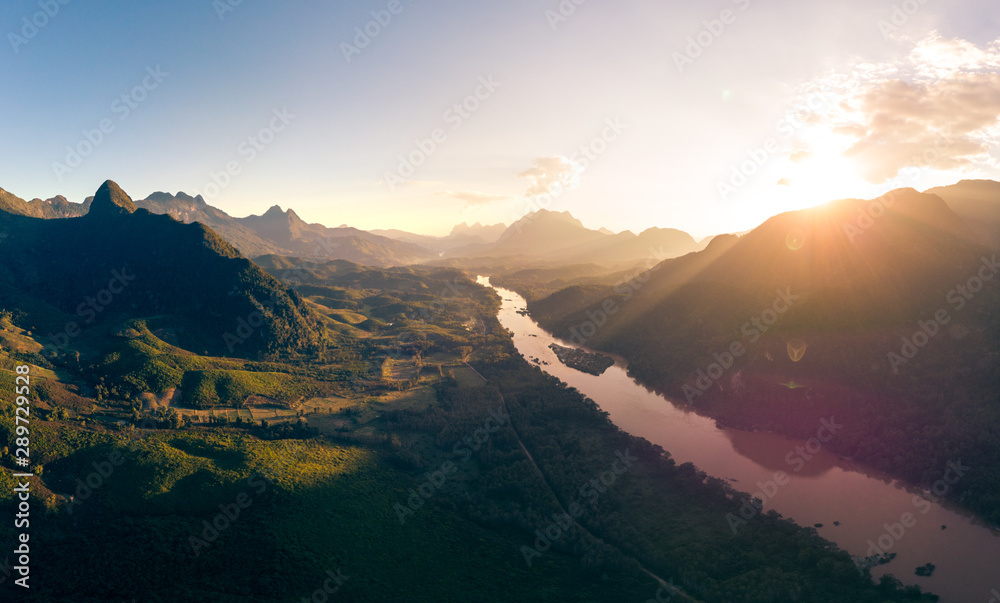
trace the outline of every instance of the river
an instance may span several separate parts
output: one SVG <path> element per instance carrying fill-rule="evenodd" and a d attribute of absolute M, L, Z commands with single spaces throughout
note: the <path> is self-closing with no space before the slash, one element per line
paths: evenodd
<path fill-rule="evenodd" d="M 889 563 L 872 570 L 875 577 L 890 572 L 906 584 L 915 584 L 938 595 L 944 603 L 991 603 L 994 590 L 1000 593 L 1000 535 L 961 508 L 947 502 L 937 503 L 933 494 L 909 486 L 856 463 L 845 461 L 825 449 L 811 455 L 806 442 L 768 433 L 719 428 L 714 421 L 639 384 L 627 375 L 627 363 L 618 356 L 615 365 L 598 377 L 562 365 L 548 344 L 581 347 L 553 337 L 528 316 L 517 313 L 526 309 L 526 301 L 514 291 L 493 287 L 504 300 L 498 315 L 499 322 L 513 333 L 514 344 L 525 359 L 538 358 L 540 368 L 594 400 L 619 428 L 664 447 L 678 463 L 691 462 L 707 474 L 727 480 L 737 489 L 749 493 L 764 492 L 765 509 L 772 509 L 804 526 L 822 524 L 817 533 L 854 555 L 865 555 L 873 543 L 898 556 Z M 931 577 L 916 576 L 915 569 L 929 562 L 937 566 Z M 479 283 L 491 287 L 487 277 L 479 277 Z M 784 472 L 788 479 L 776 480 L 776 472 Z"/>

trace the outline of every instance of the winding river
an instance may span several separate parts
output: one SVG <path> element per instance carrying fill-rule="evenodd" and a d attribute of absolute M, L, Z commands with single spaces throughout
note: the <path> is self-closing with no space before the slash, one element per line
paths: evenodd
<path fill-rule="evenodd" d="M 882 546 L 885 552 L 898 554 L 894 560 L 873 570 L 875 576 L 891 572 L 905 584 L 916 584 L 939 595 L 944 603 L 1000 603 L 1000 535 L 967 512 L 947 502 L 937 503 L 933 494 L 914 488 L 860 465 L 842 460 L 825 449 L 810 455 L 806 442 L 773 434 L 716 427 L 715 422 L 636 383 L 626 372 L 627 363 L 621 358 L 599 377 L 562 365 L 548 344 L 580 347 L 553 337 L 528 316 L 517 313 L 527 308 L 524 298 L 512 291 L 493 286 L 504 301 L 497 317 L 503 326 L 513 332 L 514 345 L 527 360 L 537 359 L 540 368 L 593 399 L 619 428 L 664 447 L 678 463 L 691 462 L 711 476 L 727 479 L 736 489 L 754 494 L 763 490 L 765 505 L 804 526 L 820 525 L 818 533 L 854 555 L 867 555 L 873 544 Z M 915 576 L 916 568 L 929 562 L 937 566 L 930 577 Z M 491 286 L 487 277 L 479 277 L 480 284 Z M 776 480 L 777 472 L 784 472 L 788 479 Z"/>

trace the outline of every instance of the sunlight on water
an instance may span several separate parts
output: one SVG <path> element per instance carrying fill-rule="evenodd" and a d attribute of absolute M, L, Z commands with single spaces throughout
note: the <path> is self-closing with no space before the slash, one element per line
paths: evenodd
<path fill-rule="evenodd" d="M 620 428 L 664 447 L 678 463 L 691 462 L 710 475 L 729 481 L 735 488 L 763 499 L 766 509 L 773 509 L 804 526 L 822 525 L 816 531 L 854 555 L 865 555 L 874 545 L 898 556 L 889 564 L 872 570 L 877 577 L 890 572 L 906 584 L 916 584 L 941 596 L 944 602 L 988 601 L 1000 567 L 1000 535 L 950 504 L 935 504 L 933 494 L 921 492 L 823 450 L 820 438 L 837 437 L 818 423 L 817 438 L 807 441 L 789 439 L 779 435 L 718 428 L 713 420 L 701 415 L 688 405 L 672 402 L 629 378 L 623 358 L 599 377 L 563 366 L 548 345 L 552 343 L 577 348 L 581 346 L 552 337 L 525 314 L 526 301 L 514 291 L 494 287 L 504 300 L 497 318 L 511 332 L 518 351 L 530 362 L 594 400 Z M 914 569 L 929 562 L 938 566 L 931 577 L 917 577 Z M 789 342 L 789 354 L 805 355 L 805 342 Z M 491 286 L 488 278 L 478 277 L 479 284 Z M 836 432 L 836 417 L 831 418 Z"/>

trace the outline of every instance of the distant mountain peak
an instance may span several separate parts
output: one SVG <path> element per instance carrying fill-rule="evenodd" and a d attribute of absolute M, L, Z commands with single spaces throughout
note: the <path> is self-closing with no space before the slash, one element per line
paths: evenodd
<path fill-rule="evenodd" d="M 204 203 L 204 199 L 200 195 L 193 197 L 181 191 L 180 191 L 174 196 L 178 199 L 193 202 L 197 202 Z"/>
<path fill-rule="evenodd" d="M 262 217 L 272 217 L 284 216 L 285 214 L 284 210 L 280 206 L 276 204 L 269 208 Z"/>
<path fill-rule="evenodd" d="M 526 215 L 512 225 L 511 229 L 516 227 L 518 233 L 525 225 L 540 225 L 556 223 L 565 223 L 581 229 L 586 229 L 582 222 L 576 218 L 568 211 L 559 212 L 545 209 L 541 209 Z"/>
<path fill-rule="evenodd" d="M 138 208 L 130 197 L 113 181 L 107 180 L 100 187 L 94 197 L 89 209 L 88 216 L 103 217 L 117 217 L 122 215 L 134 213 Z"/>
<path fill-rule="evenodd" d="M 490 241 L 494 240 L 500 236 L 506 228 L 505 224 L 483 225 L 480 221 L 470 225 L 466 222 L 454 226 L 449 236 L 476 236 Z"/>
<path fill-rule="evenodd" d="M 176 194 L 172 195 L 166 192 L 157 191 L 146 197 L 145 201 L 149 201 L 161 203 L 175 201 L 180 201 L 202 205 L 208 205 L 201 195 L 192 196 L 182 191 L 178 191 Z"/>

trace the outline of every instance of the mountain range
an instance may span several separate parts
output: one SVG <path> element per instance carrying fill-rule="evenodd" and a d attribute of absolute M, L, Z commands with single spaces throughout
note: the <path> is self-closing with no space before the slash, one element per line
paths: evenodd
<path fill-rule="evenodd" d="M 571 342 L 623 355 L 637 379 L 734 427 L 773 431 L 806 439 L 823 417 L 841 418 L 847 426 L 829 448 L 918 483 L 927 483 L 951 458 L 976 459 L 977 466 L 1000 467 L 1000 452 L 991 433 L 1000 433 L 1000 353 L 1000 294 L 997 246 L 1000 222 L 990 220 L 1000 199 L 998 183 L 965 182 L 926 193 L 904 188 L 870 201 L 848 199 L 774 216 L 744 236 L 725 235 L 714 238 L 703 251 L 659 263 L 646 276 L 613 283 L 580 283 L 528 303 L 532 315 L 541 325 Z M 994 493 L 1000 490 L 1000 471 L 987 470 L 955 487 L 955 496 L 997 522 L 1000 516 Z"/>
<path fill-rule="evenodd" d="M 447 236 L 443 237 L 416 234 L 398 230 L 372 230 L 371 233 L 419 245 L 436 253 L 440 254 L 454 248 L 478 244 L 488 244 L 493 243 L 503 234 L 507 227 L 503 224 L 485 225 L 477 223 L 470 225 L 464 222 L 455 226 Z"/>
<path fill-rule="evenodd" d="M 319 348 L 325 337 L 316 317 L 294 293 L 243 256 L 212 229 L 200 223 L 183 224 L 168 216 L 154 214 L 138 207 L 116 183 L 107 180 L 87 205 L 85 215 L 60 219 L 46 219 L 0 211 L 0 230 L 5 261 L 0 267 L 0 307 L 26 316 L 33 329 L 47 333 L 52 349 L 64 350 L 71 341 L 83 336 L 109 316 L 123 314 L 133 317 L 159 316 L 185 348 L 244 357 Z M 46 206 L 44 202 L 28 206 L 35 209 Z"/>
<path fill-rule="evenodd" d="M 344 225 L 335 228 L 305 222 L 292 209 L 284 210 L 276 204 L 263 214 L 236 218 L 208 204 L 201 195 L 157 192 L 135 202 L 136 206 L 155 214 L 165 214 L 187 224 L 198 222 L 211 228 L 247 257 L 278 255 L 351 261 L 364 265 L 384 267 L 460 259 L 512 263 L 521 268 L 569 264 L 595 264 L 610 268 L 652 258 L 661 259 L 679 256 L 705 247 L 686 233 L 675 229 L 651 228 L 637 235 L 629 231 L 614 233 L 604 228 L 597 230 L 589 229 L 567 212 L 540 210 L 522 218 L 509 227 L 502 224 L 487 225 L 460 223 L 446 237 L 436 237 L 397 230 L 366 231 Z M 46 200 L 36 199 L 28 202 L 0 189 L 0 210 L 15 214 L 50 219 L 84 216 L 93 200 L 89 197 L 81 204 L 71 203 L 61 196 Z"/>
<path fill-rule="evenodd" d="M 568 212 L 538 210 L 516 221 L 493 243 L 484 243 L 455 248 L 445 253 L 445 258 L 502 259 L 553 264 L 575 264 L 594 263 L 609 266 L 624 264 L 648 258 L 662 259 L 676 257 L 702 248 L 688 233 L 674 229 L 650 228 L 637 235 L 629 231 L 614 234 L 609 231 L 588 229 Z"/>

